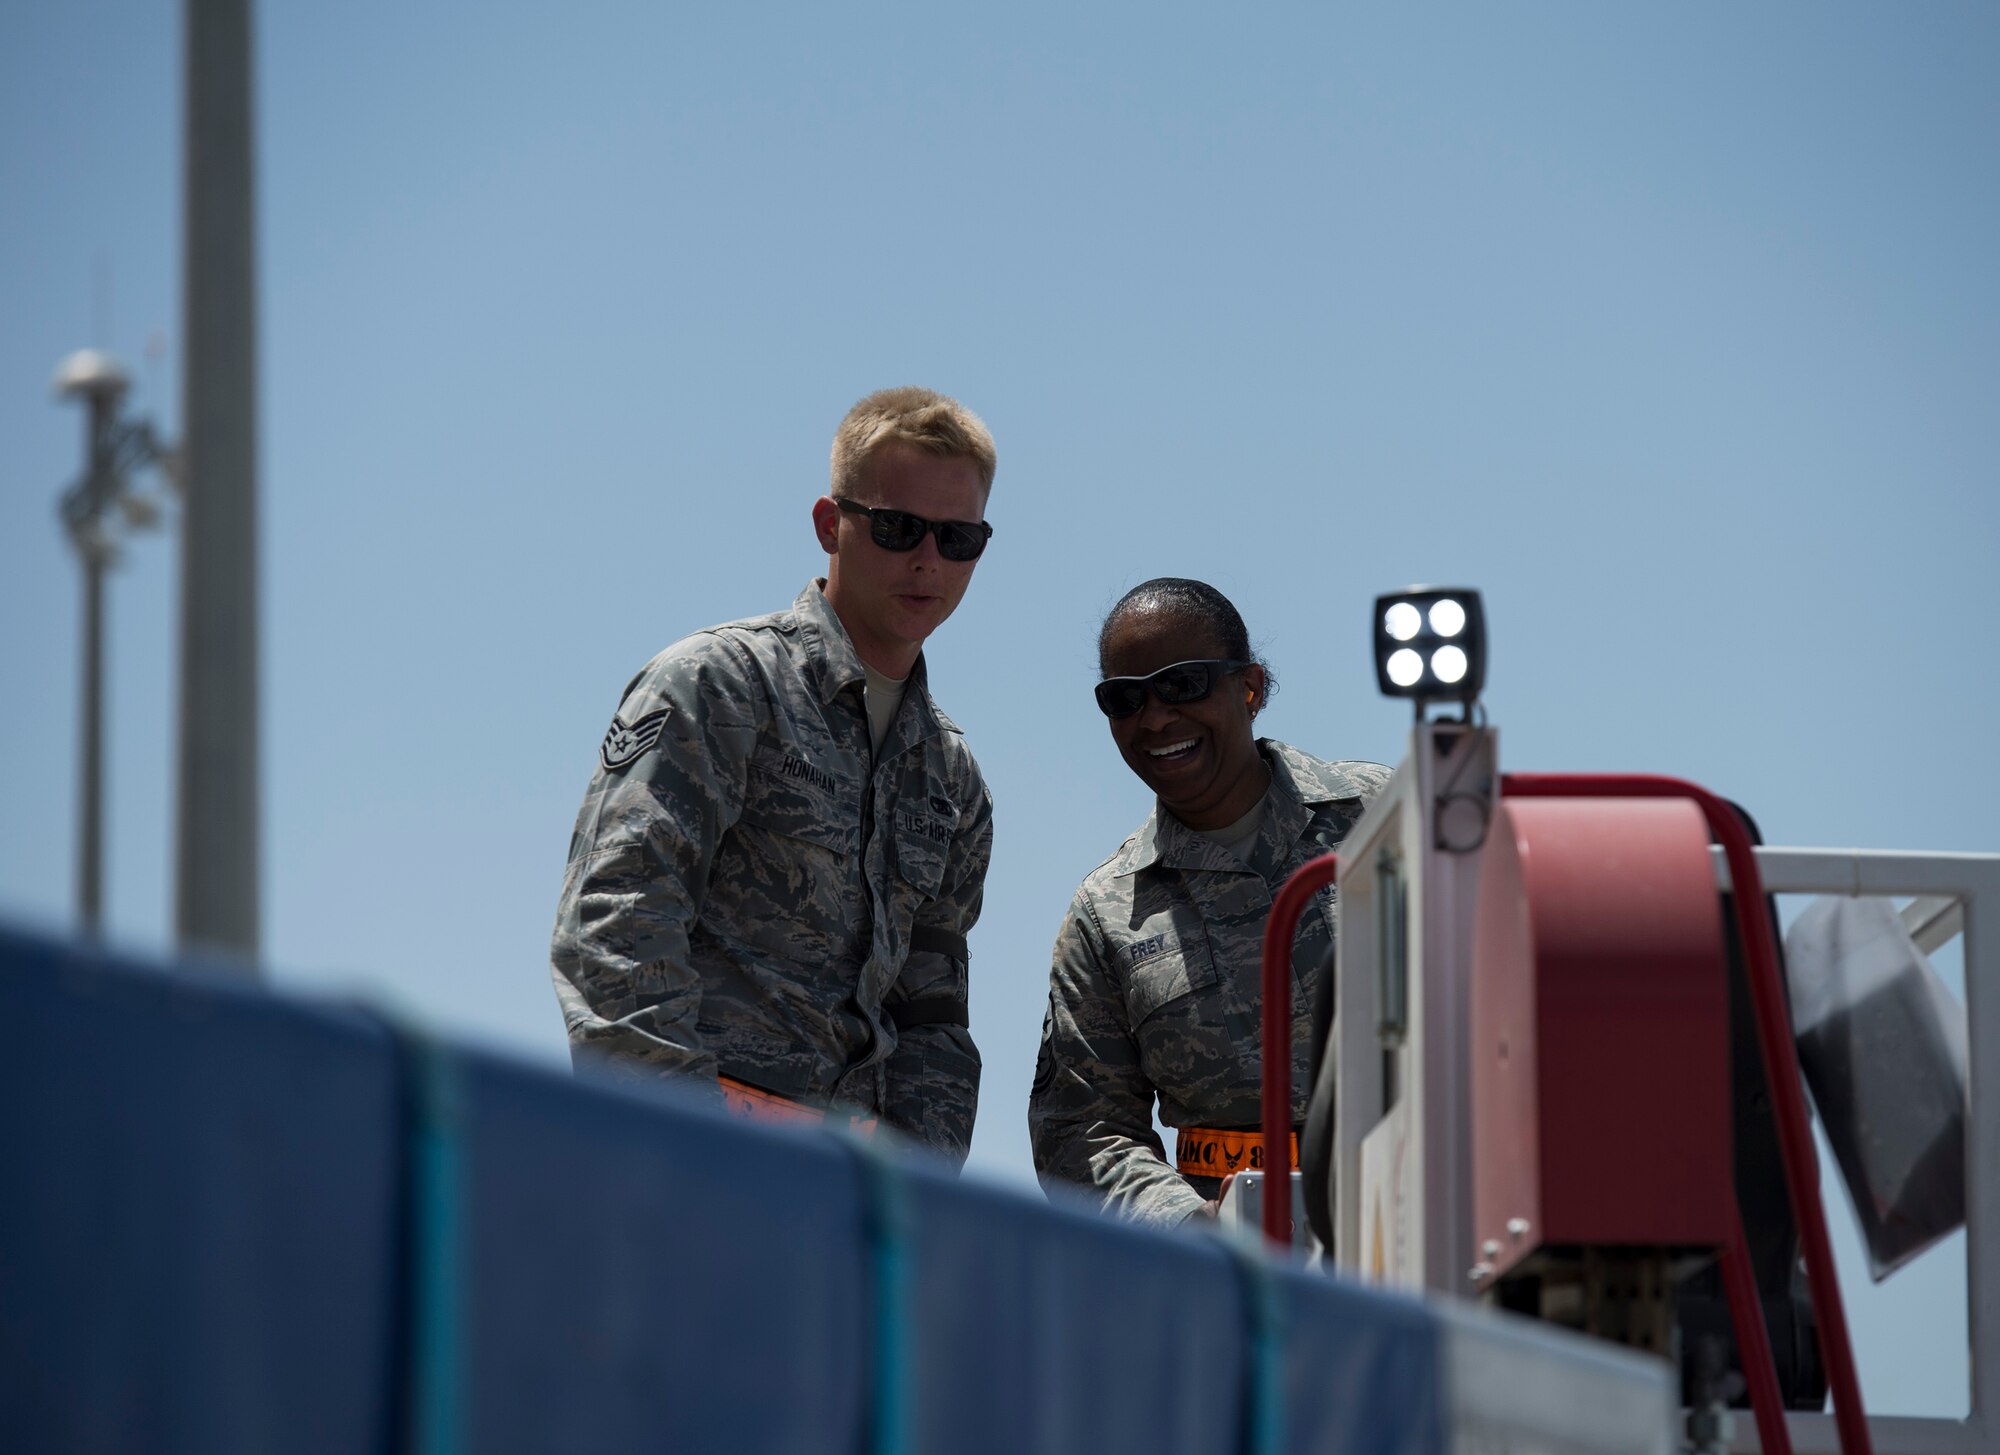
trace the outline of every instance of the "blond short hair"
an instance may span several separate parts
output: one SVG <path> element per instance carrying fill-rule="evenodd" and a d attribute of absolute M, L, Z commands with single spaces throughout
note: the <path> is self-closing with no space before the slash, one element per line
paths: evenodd
<path fill-rule="evenodd" d="M 952 398 L 928 389 L 911 386 L 880 390 L 855 403 L 836 430 L 831 451 L 831 494 L 837 497 L 851 496 L 872 453 L 886 441 L 901 440 L 940 457 L 969 459 L 977 466 L 983 488 L 990 490 L 996 472 L 997 454 L 991 434 L 979 417 Z"/>

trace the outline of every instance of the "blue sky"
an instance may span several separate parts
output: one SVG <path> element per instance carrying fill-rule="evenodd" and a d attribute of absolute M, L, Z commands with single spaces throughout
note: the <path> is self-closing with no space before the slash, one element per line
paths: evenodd
<path fill-rule="evenodd" d="M 937 696 L 966 729 L 997 796 L 996 858 L 974 947 L 974 1024 L 988 1063 L 974 1168 L 1026 1179 L 1024 1113 L 1054 931 L 1072 888 L 1147 810 L 1088 699 L 1096 621 L 1123 589 L 1152 574 L 1198 575 L 1231 593 L 1284 681 L 1263 728 L 1324 756 L 1399 759 L 1407 714 L 1373 693 L 1366 620 L 1375 593 L 1423 579 L 1483 587 L 1495 646 L 1487 699 L 1511 767 L 1678 772 L 1743 801 L 1776 843 L 1999 850 L 1993 683 L 2000 399 L 2000 12 L 1978 4 L 1364 7 L 896 8 L 269 5 L 259 22 L 266 942 L 275 981 L 308 989 L 361 987 L 434 1023 L 552 1061 L 564 1050 L 544 959 L 569 825 L 621 684 L 656 649 L 692 628 L 784 604 L 820 566 L 808 524 L 832 429 L 853 398 L 888 383 L 931 383 L 981 411 L 1000 442 L 993 550 L 929 654 Z M 59 928 L 72 900 L 78 578 L 53 509 L 79 462 L 79 420 L 47 388 L 56 361 L 87 342 L 115 349 L 139 377 L 134 404 L 174 428 L 178 405 L 178 9 L 83 0 L 0 13 L 0 915 Z M 110 930 L 125 945 L 161 949 L 170 935 L 173 549 L 158 536 L 136 540 L 112 586 Z M 1947 1247 L 1856 1304 L 1865 1389 L 1893 1409 L 1963 1409 L 1963 1368 L 1949 1314 L 1964 1258 Z"/>

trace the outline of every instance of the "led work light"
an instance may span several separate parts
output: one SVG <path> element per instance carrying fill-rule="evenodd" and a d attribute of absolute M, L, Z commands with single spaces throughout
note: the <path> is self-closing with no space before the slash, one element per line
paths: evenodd
<path fill-rule="evenodd" d="M 1387 696 L 1414 699 L 1421 714 L 1424 702 L 1455 701 L 1470 705 L 1478 696 L 1484 682 L 1486 650 L 1483 610 L 1479 593 L 1471 588 L 1414 588 L 1377 597 L 1375 605 L 1374 652 L 1379 689 Z"/>

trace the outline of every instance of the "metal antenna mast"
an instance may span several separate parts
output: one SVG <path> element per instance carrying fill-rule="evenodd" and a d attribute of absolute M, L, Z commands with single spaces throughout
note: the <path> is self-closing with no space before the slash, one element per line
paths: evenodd
<path fill-rule="evenodd" d="M 162 517 L 158 497 L 132 491 L 129 477 L 135 468 L 156 464 L 171 473 L 175 462 L 146 420 L 121 421 L 118 411 L 131 381 L 109 356 L 88 348 L 72 355 L 60 365 L 53 382 L 59 397 L 80 399 L 85 406 L 85 470 L 61 497 L 60 513 L 79 558 L 83 578 L 82 705 L 80 730 L 77 910 L 80 927 L 87 936 L 100 932 L 103 906 L 104 736 L 104 574 L 116 563 L 119 531 L 155 528 Z"/>

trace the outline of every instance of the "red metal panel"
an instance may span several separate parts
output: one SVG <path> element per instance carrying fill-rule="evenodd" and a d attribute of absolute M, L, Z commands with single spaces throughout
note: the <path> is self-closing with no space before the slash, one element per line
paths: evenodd
<path fill-rule="evenodd" d="M 1503 1271 L 1539 1245 L 1725 1246 L 1734 1221 L 1726 966 L 1717 893 L 1702 816 L 1692 805 L 1668 800 L 1540 799 L 1503 801 L 1497 809 L 1482 868 L 1471 1012 L 1475 1260 Z"/>

